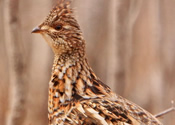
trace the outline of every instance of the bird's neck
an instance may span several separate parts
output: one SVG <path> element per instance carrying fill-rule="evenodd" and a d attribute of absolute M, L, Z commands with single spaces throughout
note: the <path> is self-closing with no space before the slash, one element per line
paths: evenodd
<path fill-rule="evenodd" d="M 63 55 L 59 56 L 56 55 L 54 58 L 54 63 L 52 69 L 52 76 L 58 75 L 58 79 L 63 80 L 61 79 L 65 79 L 65 77 L 67 77 L 72 80 L 74 80 L 71 82 L 75 82 L 76 77 L 81 77 L 82 73 L 85 72 L 87 72 L 82 76 L 90 77 L 90 73 L 92 72 L 92 69 L 90 68 L 86 58 L 84 56 L 80 58 L 76 58 L 73 56 L 71 57 L 70 55 L 68 56 Z"/>
<path fill-rule="evenodd" d="M 79 99 L 80 95 L 81 96 L 84 98 L 86 98 L 84 94 L 84 90 L 85 90 L 87 86 L 92 86 L 93 83 L 91 79 L 96 80 L 98 79 L 89 66 L 85 57 L 80 59 L 74 60 L 66 59 L 66 60 L 59 56 L 55 56 L 51 79 L 49 85 L 49 94 L 50 92 L 49 99 L 53 100 L 52 99 L 53 97 L 58 98 L 60 103 L 65 103 L 63 102 L 69 101 L 73 99 Z"/>
<path fill-rule="evenodd" d="M 70 51 L 72 52 L 68 52 L 64 54 L 58 55 L 58 54 L 54 56 L 54 61 L 52 69 L 52 73 L 57 72 L 58 68 L 60 70 L 63 68 L 67 68 L 65 69 L 70 68 L 71 68 L 77 64 L 79 63 L 82 64 L 80 63 L 85 63 L 86 66 L 86 64 L 88 65 L 87 61 L 86 60 L 85 55 L 78 52 L 76 52 Z M 61 73 L 63 72 L 58 72 Z"/>

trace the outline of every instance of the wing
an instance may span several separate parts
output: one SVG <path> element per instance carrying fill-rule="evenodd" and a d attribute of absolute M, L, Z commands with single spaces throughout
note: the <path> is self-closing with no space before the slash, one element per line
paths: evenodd
<path fill-rule="evenodd" d="M 125 99 L 120 96 L 117 96 L 114 94 L 115 97 L 107 97 L 103 97 L 87 99 L 81 99 L 78 101 L 73 102 L 75 103 L 71 103 L 72 107 L 69 113 L 68 112 L 66 118 L 67 120 L 64 124 L 71 125 L 75 124 L 76 125 L 161 125 L 157 119 L 149 113 L 137 105 Z M 114 98 L 116 99 L 114 102 Z"/>
<path fill-rule="evenodd" d="M 134 106 L 134 105 L 130 103 L 121 105 L 123 103 L 115 102 L 112 101 L 108 99 L 95 98 L 97 99 L 92 99 L 79 101 L 72 103 L 69 105 L 64 106 L 60 108 L 67 112 L 62 118 L 64 117 L 64 121 L 63 118 L 60 122 L 60 124 L 62 123 L 65 125 L 161 125 L 151 114 L 145 111 L 141 108 L 138 108 L 138 106 Z M 128 106 L 127 110 L 126 107 L 126 106 Z"/>
<path fill-rule="evenodd" d="M 63 123 L 64 121 L 64 125 L 140 125 L 140 123 L 133 119 L 128 117 L 128 116 L 127 112 L 120 111 L 122 110 L 117 108 L 119 107 L 113 107 L 112 103 L 109 102 L 105 100 L 97 99 L 93 99 L 95 100 L 85 100 L 80 102 L 76 102 L 74 106 L 76 107 L 72 108 L 70 112 L 66 115 L 65 120 L 61 120 L 59 124 Z M 66 110 L 65 106 L 64 109 L 65 110 Z"/>
<path fill-rule="evenodd" d="M 160 124 L 152 115 L 136 105 L 129 102 L 125 100 L 123 100 L 124 102 L 115 101 L 115 102 L 108 99 L 102 99 L 98 98 L 100 99 L 94 99 L 83 101 L 79 104 L 78 108 L 77 108 L 79 112 L 81 112 L 85 117 L 85 119 L 91 118 L 89 120 L 93 119 L 93 121 L 96 121 L 95 124 L 102 125 L 138 125 L 142 124 L 149 125 L 158 125 Z"/>
<path fill-rule="evenodd" d="M 77 123 L 75 124 L 86 125 L 161 125 L 161 123 L 155 119 L 152 115 L 136 105 L 130 102 L 126 102 L 126 100 L 123 101 L 125 101 L 124 103 L 116 101 L 114 102 L 108 99 L 105 99 L 100 98 L 96 99 L 84 100 L 83 101 L 75 103 L 75 108 L 73 108 L 73 109 L 67 117 L 67 118 L 71 120 L 71 122 L 69 120 L 67 124 L 72 123 L 70 124 Z"/>
<path fill-rule="evenodd" d="M 111 91 L 111 89 L 100 81 L 96 80 L 93 81 L 93 86 L 87 87 L 86 88 L 85 92 L 89 97 L 93 97 L 94 98 L 84 99 L 79 99 L 79 101 L 77 101 L 76 111 L 83 115 L 83 123 L 87 121 L 95 121 L 92 123 L 99 125 L 143 125 L 161 125 L 161 123 L 152 115 L 137 105 L 129 101 L 122 97 L 117 95 Z"/>
<path fill-rule="evenodd" d="M 88 121 L 87 122 L 93 121 L 94 124 L 99 125 L 129 125 L 133 123 L 129 117 L 126 111 L 122 111 L 122 109 L 121 108 L 117 106 L 113 103 L 108 100 L 100 99 L 94 99 L 92 100 L 82 101 L 79 105 L 77 109 L 80 112 L 85 116 L 83 121 L 83 124 L 87 124 L 84 122 Z"/>

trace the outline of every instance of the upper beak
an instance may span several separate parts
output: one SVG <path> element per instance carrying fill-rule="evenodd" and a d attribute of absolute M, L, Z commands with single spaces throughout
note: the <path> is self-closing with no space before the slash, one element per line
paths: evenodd
<path fill-rule="evenodd" d="M 41 33 L 42 32 L 41 28 L 37 26 L 37 27 L 34 28 L 31 33 Z"/>

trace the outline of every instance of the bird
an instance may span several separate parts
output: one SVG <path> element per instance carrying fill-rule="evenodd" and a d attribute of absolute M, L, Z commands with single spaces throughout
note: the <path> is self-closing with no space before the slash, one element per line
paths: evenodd
<path fill-rule="evenodd" d="M 103 83 L 96 75 L 90 66 L 87 59 L 85 51 L 85 45 L 86 43 L 79 25 L 76 19 L 74 14 L 74 10 L 71 6 L 71 1 L 67 0 L 58 0 L 57 5 L 51 10 L 49 14 L 43 22 L 32 30 L 32 33 L 37 33 L 41 34 L 53 51 L 54 55 L 53 68 L 52 66 L 51 78 L 49 83 L 48 106 L 48 124 L 51 125 L 161 125 L 163 124 L 150 113 L 134 103 L 113 92 L 110 87 Z"/>

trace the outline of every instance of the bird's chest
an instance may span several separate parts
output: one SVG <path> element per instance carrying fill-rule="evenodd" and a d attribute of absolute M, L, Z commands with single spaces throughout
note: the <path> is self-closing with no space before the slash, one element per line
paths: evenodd
<path fill-rule="evenodd" d="M 71 111 L 74 107 L 74 102 L 67 101 L 71 98 L 67 96 L 64 91 L 65 87 L 63 84 L 62 86 L 60 81 L 60 87 L 58 84 L 56 87 L 54 86 L 51 87 L 50 85 L 49 89 L 48 106 L 48 111 L 49 113 L 48 118 L 49 116 L 49 121 L 50 123 L 54 123 L 55 121 L 55 123 L 64 121 L 67 117 L 67 116 Z"/>
<path fill-rule="evenodd" d="M 73 125 L 74 123 L 78 124 L 81 120 L 82 121 L 84 116 L 82 114 L 78 109 L 79 109 L 83 108 L 79 106 L 80 104 L 80 100 L 84 98 L 83 97 L 82 95 L 81 97 L 79 93 L 75 91 L 75 88 L 77 88 L 76 84 L 72 84 L 72 83 L 66 75 L 64 73 L 63 78 L 64 79 L 60 79 L 58 75 L 56 76 L 53 75 L 53 76 L 49 84 L 49 91 L 48 104 L 48 108 L 49 116 L 48 114 L 49 119 L 49 123 L 54 125 L 54 123 L 58 124 L 65 123 L 67 120 L 67 124 L 71 124 L 70 123 Z M 81 91 L 82 93 L 84 92 L 82 91 Z M 85 93 L 84 95 L 86 95 Z"/>
<path fill-rule="evenodd" d="M 49 116 L 48 114 L 49 124 L 52 125 L 75 125 L 79 124 L 79 122 L 83 120 L 82 114 L 77 110 L 77 108 L 80 102 L 76 100 L 74 100 L 72 96 L 70 100 L 69 99 L 68 95 L 65 94 L 65 92 L 60 92 L 60 89 L 53 87 L 55 88 L 51 87 L 53 88 L 49 88 L 49 97 L 48 106 Z"/>
<path fill-rule="evenodd" d="M 48 104 L 49 112 L 51 113 L 58 109 L 62 103 L 62 105 L 67 105 L 67 104 L 72 98 L 72 90 L 73 86 L 72 85 L 72 81 L 68 76 L 67 71 L 66 73 L 67 69 L 68 68 L 63 68 L 62 66 L 59 70 L 59 67 L 57 67 L 51 78 L 50 82 L 49 83 L 49 91 Z"/>
<path fill-rule="evenodd" d="M 67 84 L 66 84 L 65 80 L 53 79 L 54 80 L 50 81 L 49 86 L 49 90 L 48 105 L 48 109 L 49 113 L 52 113 L 57 112 L 58 115 L 59 112 L 63 114 L 65 111 L 64 107 L 65 108 L 66 108 L 70 105 L 70 101 L 72 98 L 72 93 L 69 85 Z"/>

